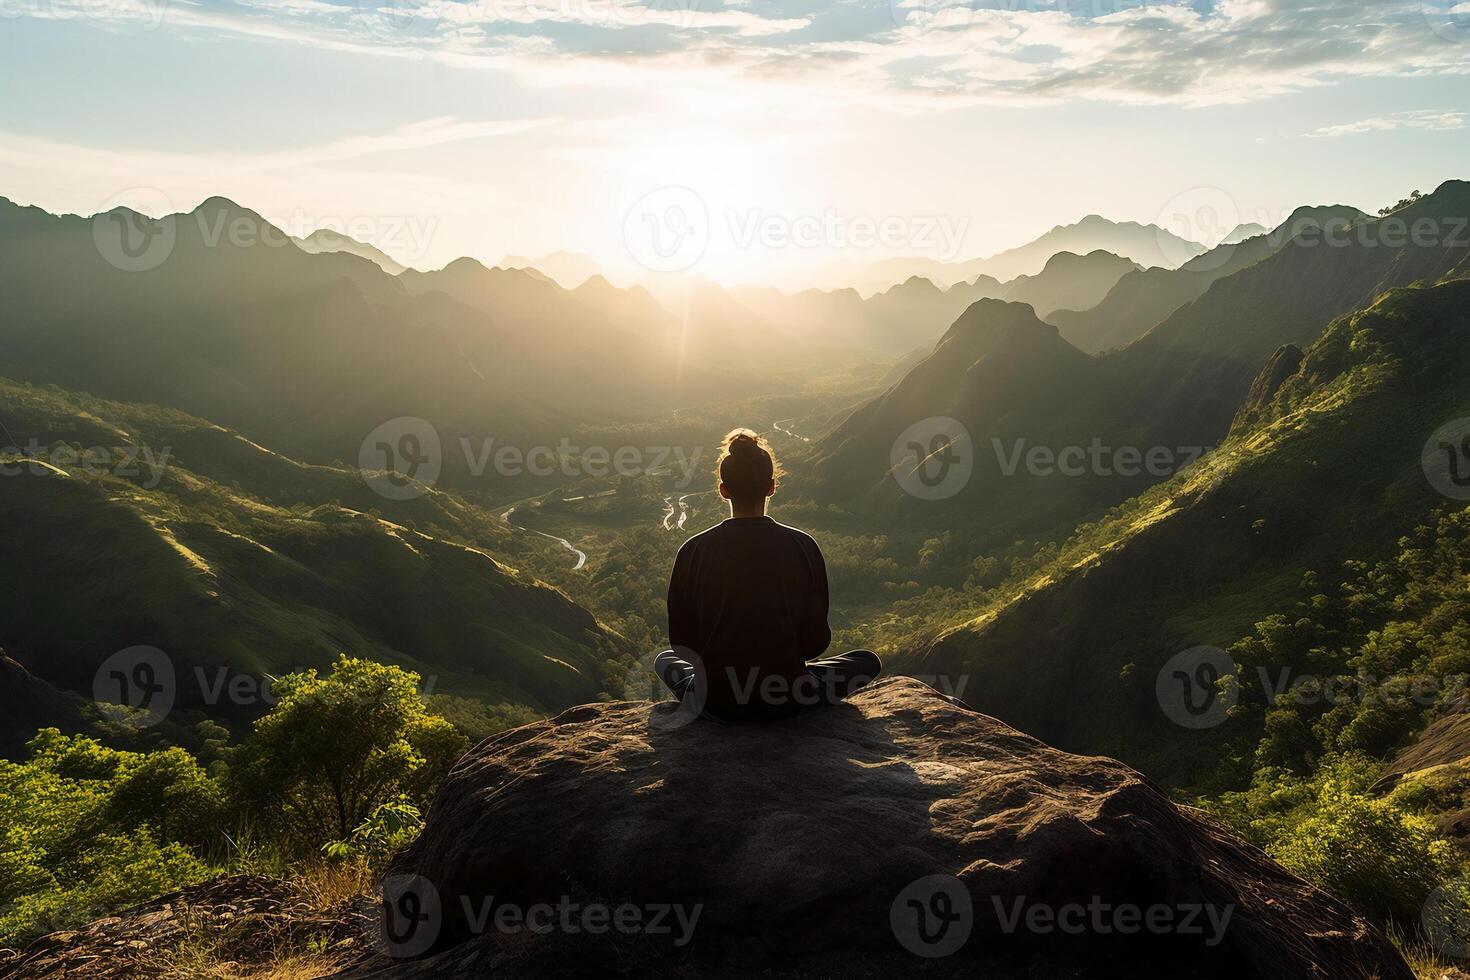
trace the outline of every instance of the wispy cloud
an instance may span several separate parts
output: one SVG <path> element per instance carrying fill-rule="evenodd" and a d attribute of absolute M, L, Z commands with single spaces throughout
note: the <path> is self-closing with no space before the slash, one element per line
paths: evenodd
<path fill-rule="evenodd" d="M 50 0 L 18 9 L 33 16 L 72 17 L 171 29 L 225 33 L 371 55 L 431 59 L 458 67 L 507 69 L 536 84 L 645 83 L 650 72 L 706 72 L 838 90 L 850 101 L 885 96 L 911 106 L 1092 100 L 1129 104 L 1215 104 L 1253 101 L 1361 76 L 1470 75 L 1470 45 L 1445 38 L 1445 19 L 1470 0 L 1440 10 L 1436 0 L 1214 0 L 890 0 L 854 18 L 851 5 L 795 10 L 789 0 L 185 0 Z"/>
<path fill-rule="evenodd" d="M 1309 137 L 1322 138 L 1407 129 L 1442 131 L 1463 130 L 1470 126 L 1470 114 L 1464 111 L 1452 110 L 1417 110 L 1372 117 L 1349 123 L 1322 127 L 1304 134 Z"/>

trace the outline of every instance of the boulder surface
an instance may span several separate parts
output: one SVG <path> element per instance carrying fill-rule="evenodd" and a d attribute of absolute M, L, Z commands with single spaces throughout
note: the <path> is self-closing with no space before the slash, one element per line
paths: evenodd
<path fill-rule="evenodd" d="M 583 706 L 483 742 L 460 761 L 439 792 L 420 839 L 399 856 L 384 883 L 384 940 L 396 958 L 350 971 L 353 977 L 463 977 L 493 975 L 861 976 L 1108 977 L 1242 977 L 1412 980 L 1413 975 L 1391 944 L 1339 901 L 1294 876 L 1208 818 L 1170 802 L 1147 778 L 1115 760 L 1062 753 L 911 678 L 882 680 L 842 705 L 778 722 L 741 726 L 687 720 L 669 703 L 626 702 Z"/>

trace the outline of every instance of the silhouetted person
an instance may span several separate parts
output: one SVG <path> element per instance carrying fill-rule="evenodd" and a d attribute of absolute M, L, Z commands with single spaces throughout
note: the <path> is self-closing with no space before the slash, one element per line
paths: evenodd
<path fill-rule="evenodd" d="M 654 661 L 657 674 L 680 699 L 720 720 L 790 714 L 804 708 L 838 701 L 875 679 L 882 669 L 878 656 L 862 649 L 815 662 L 830 644 L 828 581 L 824 559 L 815 541 L 803 531 L 777 523 L 765 514 L 766 500 L 774 494 L 779 470 L 766 442 L 750 430 L 738 429 L 728 434 L 718 464 L 719 494 L 730 502 L 731 517 L 686 541 L 679 550 L 670 581 L 667 603 L 671 646 Z"/>

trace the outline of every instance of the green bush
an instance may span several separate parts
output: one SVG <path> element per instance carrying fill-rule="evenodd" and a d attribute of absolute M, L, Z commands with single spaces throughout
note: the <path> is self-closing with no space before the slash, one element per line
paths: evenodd
<path fill-rule="evenodd" d="M 1292 872 L 1328 891 L 1374 922 L 1392 922 L 1409 931 L 1416 929 L 1424 901 L 1434 890 L 1466 873 L 1464 857 L 1452 843 L 1438 837 L 1433 821 L 1416 811 L 1405 797 L 1396 794 L 1374 795 L 1369 788 L 1378 776 L 1378 767 L 1365 757 L 1356 755 L 1328 759 L 1313 777 L 1299 777 L 1279 769 L 1259 771 L 1250 790 L 1224 795 L 1212 808 Z"/>
<path fill-rule="evenodd" d="M 345 840 L 380 804 L 402 797 L 425 808 L 443 777 L 468 743 L 449 721 L 426 710 L 416 673 L 343 655 L 334 664 L 330 675 L 320 678 L 314 669 L 292 674 L 275 683 L 273 690 L 279 699 L 273 710 L 259 721 L 233 761 L 232 782 L 240 804 L 275 837 L 300 854 L 312 854 L 331 841 Z"/>
<path fill-rule="evenodd" d="M 0 762 L 0 944 L 17 944 L 48 931 L 75 926 L 122 906 L 134 904 L 204 878 L 210 869 L 197 850 L 219 818 L 222 798 L 218 785 L 181 749 L 144 754 L 112 750 L 89 738 L 65 735 L 47 728 L 29 743 L 30 758 L 24 763 Z"/>
<path fill-rule="evenodd" d="M 213 737 L 210 752 L 218 758 L 208 772 L 182 747 L 138 753 L 113 749 L 92 738 L 43 729 L 29 744 L 24 762 L 0 761 L 0 945 L 20 945 L 45 932 L 72 927 L 218 874 L 260 855 L 319 861 L 323 844 L 338 842 L 332 854 L 378 866 L 419 831 L 420 813 L 467 741 L 449 721 L 426 710 L 415 673 L 343 656 L 326 678 L 309 671 L 286 676 L 274 687 L 281 700 L 240 746 L 230 749 Z M 524 710 L 484 714 L 486 724 L 519 720 Z M 237 827 L 249 828 L 247 848 L 231 833 Z"/>

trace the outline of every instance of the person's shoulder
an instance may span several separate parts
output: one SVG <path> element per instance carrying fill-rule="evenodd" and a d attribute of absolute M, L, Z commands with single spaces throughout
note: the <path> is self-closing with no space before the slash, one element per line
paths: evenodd
<path fill-rule="evenodd" d="M 678 555 L 683 556 L 696 551 L 705 546 L 715 538 L 723 525 L 718 523 L 693 535 L 685 540 L 678 549 Z"/>
<path fill-rule="evenodd" d="M 800 545 L 814 549 L 820 550 L 814 538 L 806 532 L 798 528 L 778 522 L 773 522 L 776 528 L 796 540 Z"/>

